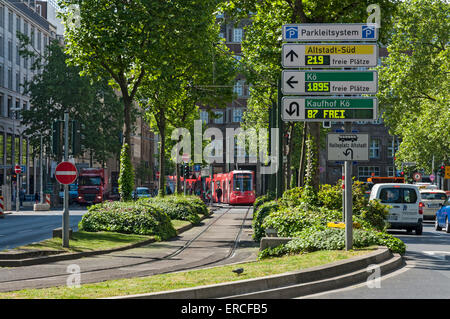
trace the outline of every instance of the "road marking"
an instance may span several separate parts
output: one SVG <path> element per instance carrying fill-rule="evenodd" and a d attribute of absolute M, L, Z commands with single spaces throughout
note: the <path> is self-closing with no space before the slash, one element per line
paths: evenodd
<path fill-rule="evenodd" d="M 433 257 L 444 260 L 449 260 L 450 258 L 450 252 L 446 251 L 423 251 L 423 253 L 424 253 L 432 257 Z"/>

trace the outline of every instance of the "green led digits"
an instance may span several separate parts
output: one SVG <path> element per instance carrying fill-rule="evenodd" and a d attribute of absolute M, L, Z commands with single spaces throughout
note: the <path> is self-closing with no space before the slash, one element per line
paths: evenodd
<path fill-rule="evenodd" d="M 330 82 L 305 82 L 305 91 L 308 92 L 330 92 Z"/>
<path fill-rule="evenodd" d="M 308 65 L 330 65 L 330 56 L 328 55 L 305 55 L 305 64 Z"/>

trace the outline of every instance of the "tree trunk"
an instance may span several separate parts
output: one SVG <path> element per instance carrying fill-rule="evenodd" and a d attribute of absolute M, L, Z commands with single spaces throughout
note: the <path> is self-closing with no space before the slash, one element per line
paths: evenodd
<path fill-rule="evenodd" d="M 124 106 L 124 135 L 125 143 L 126 143 L 130 146 L 129 149 L 129 153 L 130 159 L 132 154 L 131 145 L 131 132 L 132 128 L 131 117 L 132 101 L 126 93 L 124 96 L 123 94 Z"/>
<path fill-rule="evenodd" d="M 301 150 L 299 166 L 298 175 L 298 186 L 303 188 L 304 184 L 305 166 L 305 159 L 304 161 L 305 155 L 306 140 L 307 132 L 307 128 L 306 121 L 303 125 L 302 133 L 302 137 Z"/>
<path fill-rule="evenodd" d="M 159 113 L 159 117 L 158 126 L 160 135 L 160 139 L 159 162 L 159 169 L 160 173 L 159 184 L 158 189 L 159 187 L 158 194 L 160 196 L 164 196 L 165 194 L 165 133 L 166 123 L 164 109 L 162 108 Z"/>
<path fill-rule="evenodd" d="M 312 177 L 311 181 L 314 189 L 317 193 L 319 190 L 320 181 L 319 178 L 320 178 L 319 171 L 319 158 L 320 152 L 319 154 L 320 146 L 320 127 L 321 123 L 320 122 L 316 123 L 314 122 L 310 122 L 312 123 L 308 123 L 310 135 L 314 144 L 313 154 L 314 152 L 315 165 L 313 165 Z"/>

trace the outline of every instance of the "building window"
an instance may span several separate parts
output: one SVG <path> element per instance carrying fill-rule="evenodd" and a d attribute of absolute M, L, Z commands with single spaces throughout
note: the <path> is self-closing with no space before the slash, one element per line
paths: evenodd
<path fill-rule="evenodd" d="M 27 141 L 26 139 L 22 139 L 22 143 L 21 162 L 22 165 L 26 165 L 27 159 Z"/>
<path fill-rule="evenodd" d="M 20 73 L 16 72 L 15 82 L 15 86 L 16 92 L 20 92 Z"/>
<path fill-rule="evenodd" d="M 7 102 L 7 116 L 8 118 L 12 118 L 12 98 L 10 97 L 8 97 Z"/>
<path fill-rule="evenodd" d="M 10 40 L 8 40 L 8 60 L 12 62 L 13 49 L 12 48 L 12 41 Z"/>
<path fill-rule="evenodd" d="M 0 26 L 3 27 L 4 27 L 4 16 L 5 10 L 3 9 L 5 9 L 2 5 L 0 8 Z"/>
<path fill-rule="evenodd" d="M 21 21 L 20 17 L 17 16 L 16 21 L 16 32 L 21 32 Z"/>
<path fill-rule="evenodd" d="M 20 138 L 19 136 L 15 136 L 14 141 L 14 162 L 19 163 L 20 161 L 20 149 L 21 151 L 20 144 Z"/>
<path fill-rule="evenodd" d="M 237 109 L 233 109 L 233 122 L 241 122 L 242 120 L 243 110 L 240 108 L 235 108 Z"/>
<path fill-rule="evenodd" d="M 388 157 L 394 157 L 395 153 L 397 152 L 399 147 L 399 143 L 398 139 L 395 139 L 394 146 L 393 148 L 393 140 L 391 139 L 388 143 Z"/>
<path fill-rule="evenodd" d="M 40 31 L 38 32 L 37 43 L 37 47 L 40 52 L 41 50 L 41 46 L 42 36 Z"/>
<path fill-rule="evenodd" d="M 370 158 L 380 158 L 380 140 L 378 139 L 372 139 L 370 143 L 370 147 L 369 152 Z"/>
<path fill-rule="evenodd" d="M 12 136 L 11 134 L 7 134 L 6 154 L 6 165 L 11 165 L 12 163 Z"/>
<path fill-rule="evenodd" d="M 380 176 L 380 168 L 375 166 L 362 166 L 358 167 L 358 180 L 363 181 L 367 181 L 367 178 L 374 176 Z"/>
<path fill-rule="evenodd" d="M 217 124 L 223 124 L 224 122 L 224 112 L 222 111 L 217 111 L 216 110 L 215 115 L 218 117 L 214 119 L 214 123 Z"/>
<path fill-rule="evenodd" d="M 13 81 L 12 76 L 12 69 L 10 68 L 8 68 L 8 89 L 12 90 L 12 85 Z"/>
<path fill-rule="evenodd" d="M 3 57 L 4 57 L 5 52 L 4 45 L 4 37 L 2 36 L 0 36 L 0 56 Z"/>
<path fill-rule="evenodd" d="M 19 47 L 20 46 L 16 45 L 16 64 L 20 66 L 20 54 Z"/>
<path fill-rule="evenodd" d="M 201 110 L 200 113 L 200 120 L 201 120 L 203 124 L 208 124 L 208 112 L 203 110 Z"/>
<path fill-rule="evenodd" d="M 12 33 L 13 31 L 13 14 L 14 13 L 10 12 L 8 14 L 8 31 Z"/>
<path fill-rule="evenodd" d="M 388 177 L 394 177 L 396 176 L 395 172 L 395 168 L 393 166 L 389 166 L 388 168 L 387 166 L 387 171 Z"/>
<path fill-rule="evenodd" d="M 0 86 L 3 87 L 4 87 L 4 69 L 3 65 L 0 65 Z"/>
<path fill-rule="evenodd" d="M 243 33 L 243 29 L 241 28 L 236 28 L 234 29 L 233 30 L 233 42 L 237 42 L 238 43 L 242 42 Z"/>
<path fill-rule="evenodd" d="M 0 164 L 3 165 L 4 165 L 4 135 L 2 132 L 0 135 Z"/>
<path fill-rule="evenodd" d="M 4 95 L 2 94 L 0 94 L 0 116 L 2 116 L 3 117 L 5 113 L 4 104 Z"/>
<path fill-rule="evenodd" d="M 236 94 L 240 97 L 243 96 L 243 85 L 242 81 L 237 81 L 234 86 L 233 91 Z"/>

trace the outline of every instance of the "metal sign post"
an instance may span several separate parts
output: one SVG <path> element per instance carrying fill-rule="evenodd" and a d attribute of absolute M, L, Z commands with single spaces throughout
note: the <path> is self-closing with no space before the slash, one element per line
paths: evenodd
<path fill-rule="evenodd" d="M 69 185 L 65 183 L 64 188 L 64 207 L 63 218 L 62 233 L 62 237 L 63 247 L 68 248 L 69 246 L 69 224 L 70 226 L 69 217 Z M 64 115 L 64 127 L 65 131 L 64 142 L 65 140 L 64 149 L 64 161 L 68 161 L 68 148 L 69 144 L 68 140 L 69 120 L 69 113 L 65 112 Z"/>

